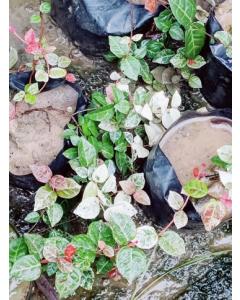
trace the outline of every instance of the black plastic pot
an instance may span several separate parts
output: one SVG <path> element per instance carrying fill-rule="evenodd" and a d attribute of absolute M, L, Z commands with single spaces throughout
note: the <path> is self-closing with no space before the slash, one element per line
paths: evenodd
<path fill-rule="evenodd" d="M 151 200 L 151 206 L 148 208 L 144 208 L 147 215 L 155 218 L 156 222 L 162 225 L 166 225 L 172 220 L 174 212 L 172 208 L 168 205 L 167 200 L 170 190 L 175 191 L 181 194 L 182 186 L 179 180 L 173 167 L 168 159 L 158 145 L 154 146 L 149 155 L 144 166 L 144 171 L 146 182 L 145 188 L 148 192 L 150 196 Z M 210 112 L 205 114 L 201 114 L 196 112 L 188 112 L 184 113 L 182 117 L 176 122 L 171 126 L 162 138 L 174 127 L 181 122 L 189 119 L 203 116 L 204 117 L 209 116 L 224 117 L 230 120 L 232 116 L 231 111 L 232 110 L 226 109 L 222 110 L 214 110 Z M 201 219 L 199 215 L 196 211 L 191 202 L 189 202 L 184 210 L 188 215 L 190 222 L 190 226 L 201 223 Z M 176 149 L 176 151 L 181 151 L 181 149 Z M 183 155 L 184 160 L 184 152 Z"/>
<path fill-rule="evenodd" d="M 159 13 L 160 9 L 153 15 L 146 10 L 143 5 L 132 5 L 126 0 L 52 0 L 52 5 L 51 16 L 56 23 L 71 40 L 86 55 L 100 56 L 108 50 L 108 44 L 107 35 L 118 35 L 120 36 L 127 35 L 131 32 L 132 26 L 131 9 L 133 13 L 134 33 L 147 31 L 154 15 Z"/>
<path fill-rule="evenodd" d="M 219 43 L 212 45 L 209 43 L 210 39 L 208 38 L 204 48 L 202 54 L 208 62 L 208 63 L 198 70 L 196 70 L 197 75 L 199 76 L 202 82 L 202 87 L 201 91 L 206 100 L 215 108 L 232 108 L 232 59 L 226 55 L 226 50 L 223 45 Z M 212 12 L 209 17 L 206 27 L 208 33 L 213 36 L 215 32 L 223 30 L 221 26 L 218 22 L 214 15 L 214 12 Z"/>

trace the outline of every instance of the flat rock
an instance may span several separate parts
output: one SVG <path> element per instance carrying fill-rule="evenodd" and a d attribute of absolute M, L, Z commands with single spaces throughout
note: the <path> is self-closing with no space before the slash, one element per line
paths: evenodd
<path fill-rule="evenodd" d="M 16 103 L 16 117 L 10 121 L 9 129 L 10 127 L 10 172 L 15 175 L 23 175 L 32 174 L 29 165 L 34 164 L 42 164 L 49 165 L 56 157 L 63 147 L 63 132 L 64 128 L 71 118 L 71 113 L 67 112 L 70 107 L 73 113 L 76 109 L 78 94 L 73 88 L 68 85 L 64 85 L 55 89 L 39 94 L 35 105 L 29 105 L 23 102 Z"/>

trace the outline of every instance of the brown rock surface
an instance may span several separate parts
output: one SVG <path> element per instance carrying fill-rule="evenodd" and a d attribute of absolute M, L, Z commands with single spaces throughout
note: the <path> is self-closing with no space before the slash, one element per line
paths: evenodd
<path fill-rule="evenodd" d="M 77 104 L 78 94 L 74 89 L 67 85 L 64 85 L 50 91 L 44 92 L 38 96 L 36 104 L 31 106 L 23 102 L 16 103 L 16 118 L 10 121 L 10 172 L 16 175 L 26 175 L 31 173 L 29 165 L 37 163 L 49 165 L 52 162 L 63 147 L 63 132 L 65 125 L 71 120 L 71 114 L 66 111 L 70 106 L 74 112 Z"/>

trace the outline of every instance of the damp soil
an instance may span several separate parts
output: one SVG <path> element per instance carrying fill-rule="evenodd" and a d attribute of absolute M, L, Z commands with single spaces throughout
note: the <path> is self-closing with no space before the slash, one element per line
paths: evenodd
<path fill-rule="evenodd" d="M 171 274 L 162 285 L 159 285 L 153 293 L 142 298 L 146 300 L 160 299 L 161 300 L 172 300 L 176 299 L 183 300 L 227 300 L 231 299 L 231 255 L 226 255 L 207 262 L 184 268 Z M 180 230 L 180 234 L 186 242 L 187 254 L 180 258 L 171 257 L 158 250 L 146 275 L 142 285 L 148 284 L 151 280 L 188 259 L 211 253 L 211 246 L 215 240 L 223 240 L 231 231 L 231 223 L 227 222 L 220 227 L 211 232 L 205 232 L 202 227 L 195 229 L 190 229 Z M 79 85 L 83 90 L 85 95 L 89 98 L 91 92 L 97 90 L 103 91 L 109 82 L 109 75 L 117 66 L 105 62 L 102 58 L 86 57 L 74 49 L 76 62 L 74 70 L 79 80 Z M 34 198 L 34 193 L 14 186 L 10 186 L 10 222 L 18 234 L 22 234 L 29 232 L 45 234 L 49 231 L 49 227 L 43 222 L 39 222 L 36 226 L 28 223 L 24 219 L 28 213 L 33 210 Z M 130 299 L 135 286 L 128 286 L 124 280 L 115 282 L 106 278 L 97 278 L 92 292 L 86 292 L 81 289 L 77 291 L 77 294 L 69 299 L 74 300 L 101 300 L 126 300 Z M 29 18 L 38 5 L 38 1 L 30 0 L 10 0 L 10 17 L 24 32 L 29 24 Z M 75 204 L 77 204 L 77 200 L 73 200 L 70 207 L 66 201 L 61 203 L 69 212 L 69 219 L 63 219 L 57 230 L 65 230 L 70 234 L 85 233 L 89 222 L 81 220 L 71 213 Z M 68 55 L 70 47 L 73 47 L 62 33 L 51 21 L 47 21 L 46 35 L 52 40 L 62 54 Z M 187 86 L 183 86 L 181 90 L 183 101 L 182 110 L 194 110 L 208 106 L 200 93 L 190 91 Z M 148 218 L 138 206 L 138 212 L 137 223 L 151 225 L 154 221 Z M 34 288 L 27 299 L 33 300 L 45 300 L 44 296 Z M 10 39 L 10 44 L 18 49 L 20 53 L 20 62 L 25 60 L 26 58 L 21 45 Z M 231 242 L 228 242 L 226 248 L 231 248 Z"/>

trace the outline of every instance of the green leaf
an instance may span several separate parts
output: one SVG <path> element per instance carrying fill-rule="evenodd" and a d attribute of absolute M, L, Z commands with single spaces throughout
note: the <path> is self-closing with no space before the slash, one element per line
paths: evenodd
<path fill-rule="evenodd" d="M 113 36 L 109 36 L 109 41 L 110 49 L 113 54 L 119 58 L 121 58 L 125 56 L 129 53 L 130 49 L 130 38 L 126 37 Z"/>
<path fill-rule="evenodd" d="M 49 73 L 49 77 L 53 79 L 63 78 L 67 75 L 67 71 L 64 69 L 58 67 L 54 67 L 50 69 Z"/>
<path fill-rule="evenodd" d="M 54 66 L 56 66 L 58 64 L 59 56 L 57 54 L 53 53 L 47 53 L 45 57 L 49 65 Z"/>
<path fill-rule="evenodd" d="M 134 183 L 136 187 L 137 190 L 142 190 L 144 188 L 145 184 L 145 182 L 144 173 L 134 173 L 136 174 L 132 174 L 128 179 Z"/>
<path fill-rule="evenodd" d="M 202 88 L 202 85 L 201 80 L 198 76 L 192 75 L 191 75 L 188 80 L 189 86 L 193 88 Z"/>
<path fill-rule="evenodd" d="M 139 60 L 134 57 L 130 55 L 125 58 L 122 59 L 120 63 L 120 68 L 124 75 L 133 80 L 137 81 L 138 77 L 140 74 L 141 65 L 139 61 Z"/>
<path fill-rule="evenodd" d="M 36 70 L 35 76 L 35 80 L 39 82 L 48 82 L 49 78 L 48 73 L 43 70 L 38 70 L 37 72 Z"/>
<path fill-rule="evenodd" d="M 122 175 L 126 175 L 126 174 L 128 170 L 130 165 L 129 162 L 129 158 L 126 154 L 125 152 L 116 152 L 115 154 L 116 164 L 118 168 Z"/>
<path fill-rule="evenodd" d="M 217 155 L 211 158 L 211 162 L 216 166 L 222 169 L 227 170 L 227 168 L 229 165 L 229 164 L 221 160 L 219 156 Z"/>
<path fill-rule="evenodd" d="M 65 128 L 64 133 L 63 135 L 64 139 L 68 139 L 72 136 L 77 134 L 76 133 L 75 130 L 71 129 L 66 129 Z"/>
<path fill-rule="evenodd" d="M 60 298 L 67 298 L 75 293 L 75 292 L 80 285 L 81 276 L 82 274 L 80 270 L 76 267 L 74 267 L 72 272 L 68 273 L 63 273 L 59 271 L 56 273 L 55 282 L 55 286 Z"/>
<path fill-rule="evenodd" d="M 54 237 L 50 237 L 46 239 L 45 240 L 44 249 L 48 248 L 52 249 L 53 248 L 57 248 L 58 254 L 59 256 L 63 256 L 64 255 L 64 251 L 67 246 L 69 243 L 69 242 L 66 238 L 59 236 L 52 236 Z M 46 258 L 48 257 L 43 256 Z M 44 250 L 43 252 L 45 252 Z"/>
<path fill-rule="evenodd" d="M 214 34 L 214 38 L 215 38 L 221 42 L 219 43 L 222 43 L 226 49 L 230 44 L 231 46 L 232 40 L 231 34 L 227 33 L 229 32 L 223 31 L 218 31 Z"/>
<path fill-rule="evenodd" d="M 47 213 L 51 226 L 54 227 L 61 219 L 63 215 L 63 210 L 60 204 L 55 203 L 47 209 Z"/>
<path fill-rule="evenodd" d="M 90 132 L 94 137 L 98 137 L 99 135 L 99 131 L 97 126 L 95 122 L 91 120 L 88 120 L 87 118 L 87 125 Z"/>
<path fill-rule="evenodd" d="M 72 244 L 77 248 L 77 254 L 81 259 L 90 263 L 93 263 L 95 259 L 96 255 L 97 247 L 95 244 L 87 234 L 81 234 L 74 236 L 72 240 Z"/>
<path fill-rule="evenodd" d="M 197 199 L 205 197 L 208 193 L 208 187 L 206 183 L 197 179 L 193 179 L 189 181 L 183 186 L 185 192 L 190 196 Z"/>
<path fill-rule="evenodd" d="M 77 135 L 73 135 L 75 136 L 70 136 L 70 140 L 73 146 L 78 146 L 79 140 L 80 142 L 80 137 Z M 78 150 L 76 147 L 76 152 L 77 156 L 76 157 L 78 156 Z"/>
<path fill-rule="evenodd" d="M 52 262 L 51 262 L 47 264 L 46 268 L 46 272 L 49 277 L 53 275 L 57 272 L 58 268 L 56 263 Z"/>
<path fill-rule="evenodd" d="M 114 98 L 114 102 L 117 103 L 122 102 L 120 101 L 125 101 L 126 99 L 124 92 L 117 88 L 116 86 L 112 85 L 112 90 Z"/>
<path fill-rule="evenodd" d="M 109 272 L 113 267 L 113 262 L 111 260 L 104 256 L 101 256 L 96 262 L 97 274 L 103 274 L 103 275 Z"/>
<path fill-rule="evenodd" d="M 175 67 L 173 68 L 180 68 L 180 69 L 185 67 L 187 64 L 187 59 L 181 54 L 179 53 L 177 54 L 170 59 L 171 64 Z"/>
<path fill-rule="evenodd" d="M 170 61 L 173 56 L 174 58 L 175 52 L 173 50 L 169 49 L 165 49 L 161 51 L 160 51 L 158 55 L 154 58 L 153 62 L 161 64 L 169 64 Z"/>
<path fill-rule="evenodd" d="M 98 141 L 96 137 L 92 136 L 91 135 L 88 139 L 89 142 L 93 145 L 97 152 L 100 152 L 102 149 L 102 143 L 99 141 Z"/>
<path fill-rule="evenodd" d="M 134 54 L 134 55 L 137 59 L 141 59 L 145 57 L 147 52 L 147 48 L 146 45 L 144 45 L 137 49 L 135 49 Z"/>
<path fill-rule="evenodd" d="M 39 93 L 39 90 L 38 83 L 32 83 L 34 84 L 30 84 L 27 89 L 27 93 L 30 93 L 31 95 L 35 95 Z"/>
<path fill-rule="evenodd" d="M 145 83 L 150 84 L 152 84 L 153 77 L 151 73 L 148 65 L 146 61 L 142 59 L 140 61 L 141 66 L 140 75 Z"/>
<path fill-rule="evenodd" d="M 78 153 L 79 159 L 81 166 L 86 167 L 95 166 L 96 164 L 97 153 L 96 150 L 93 145 L 88 142 L 85 137 L 81 137 L 78 146 Z"/>
<path fill-rule="evenodd" d="M 13 99 L 13 101 L 18 102 L 23 100 L 25 96 L 25 92 L 23 91 L 21 91 L 16 94 L 15 95 Z"/>
<path fill-rule="evenodd" d="M 91 96 L 91 100 L 98 105 L 103 106 L 107 105 L 106 97 L 103 94 L 103 93 L 96 91 L 97 92 L 93 92 Z"/>
<path fill-rule="evenodd" d="M 51 9 L 51 4 L 48 2 L 42 2 L 39 9 L 40 9 L 40 12 L 48 14 L 46 13 L 50 13 Z"/>
<path fill-rule="evenodd" d="M 147 259 L 145 253 L 141 250 L 137 248 L 133 248 L 123 247 L 118 253 L 116 259 L 116 265 L 118 269 L 118 270 L 123 277 L 127 279 L 130 284 L 137 278 L 146 270 L 147 266 Z"/>
<path fill-rule="evenodd" d="M 144 225 L 142 226 L 137 228 L 137 231 L 135 239 L 137 242 L 136 246 L 139 248 L 144 249 L 150 249 L 154 247 L 157 244 L 158 240 L 158 236 L 154 227 L 146 225 Z"/>
<path fill-rule="evenodd" d="M 116 104 L 115 104 L 114 108 L 118 111 L 124 114 L 128 114 L 128 113 L 130 109 L 130 105 L 129 101 L 125 100 L 123 100 L 121 101 Z"/>
<path fill-rule="evenodd" d="M 134 109 L 130 111 L 124 121 L 124 128 L 127 129 L 133 129 L 137 127 L 141 121 L 141 117 L 136 113 Z"/>
<path fill-rule="evenodd" d="M 32 15 L 30 19 L 30 23 L 37 24 L 39 24 L 41 22 L 41 18 L 40 15 L 34 15 L 36 14 Z"/>
<path fill-rule="evenodd" d="M 117 131 L 113 132 L 109 132 L 110 140 L 113 141 L 111 142 L 115 144 L 120 138 L 122 136 L 122 132 L 120 131 Z"/>
<path fill-rule="evenodd" d="M 18 54 L 16 49 L 12 47 L 10 47 L 9 56 L 9 69 L 12 69 L 17 62 L 18 60 Z"/>
<path fill-rule="evenodd" d="M 187 58 L 194 59 L 201 51 L 204 45 L 205 41 L 205 35 L 206 31 L 204 25 L 203 25 L 199 23 L 195 22 L 196 23 L 192 23 L 188 28 L 185 33 L 185 54 Z"/>
<path fill-rule="evenodd" d="M 197 56 L 193 59 L 191 59 L 187 60 L 187 66 L 190 68 L 194 69 L 198 69 L 205 65 L 206 63 L 206 62 L 202 56 L 199 55 Z"/>
<path fill-rule="evenodd" d="M 175 232 L 170 230 L 167 230 L 159 239 L 159 245 L 163 251 L 172 256 L 179 256 L 185 253 L 186 252 L 185 248 L 185 244 L 183 239 Z"/>
<path fill-rule="evenodd" d="M 185 40 L 184 39 L 184 32 L 178 23 L 174 23 L 171 27 L 169 31 L 169 33 L 172 39 L 179 41 Z"/>
<path fill-rule="evenodd" d="M 9 261 L 14 264 L 17 259 L 28 254 L 28 249 L 23 237 L 19 237 L 21 238 L 18 238 L 10 240 L 9 249 Z"/>
<path fill-rule="evenodd" d="M 71 59 L 69 57 L 65 56 L 60 56 L 58 59 L 58 67 L 61 68 L 67 68 L 71 63 Z"/>
<path fill-rule="evenodd" d="M 103 134 L 102 139 L 102 145 L 101 152 L 104 157 L 108 159 L 109 159 L 113 158 L 114 154 L 114 149 L 109 136 L 109 132 L 108 134 L 107 132 Z"/>
<path fill-rule="evenodd" d="M 187 29 L 192 23 L 196 13 L 196 0 L 169 0 L 169 4 L 172 12 L 175 17 L 179 23 L 185 27 Z"/>
<path fill-rule="evenodd" d="M 68 149 L 63 152 L 63 155 L 68 159 L 74 159 L 78 157 L 78 148 L 76 147 L 72 147 Z"/>
<path fill-rule="evenodd" d="M 29 254 L 33 255 L 38 259 L 42 259 L 43 257 L 43 249 L 45 241 L 45 240 L 41 235 L 37 234 L 30 234 L 26 233 L 25 235 L 24 233 L 24 239 L 27 245 L 29 252 Z"/>
<path fill-rule="evenodd" d="M 127 150 L 127 146 L 128 144 L 124 136 L 125 135 L 121 135 L 121 137 L 117 140 L 116 145 L 114 149 L 115 150 L 121 152 L 126 152 Z"/>
<path fill-rule="evenodd" d="M 57 194 L 48 186 L 50 185 L 44 185 L 37 190 L 35 197 L 34 211 L 37 211 L 46 208 L 50 206 L 55 202 L 57 198 Z"/>
<path fill-rule="evenodd" d="M 108 245 L 114 247 L 115 245 L 115 241 L 114 241 L 111 228 L 105 223 L 101 220 L 99 221 L 93 222 L 89 225 L 87 234 L 95 244 L 96 246 L 98 245 L 98 241 L 103 241 Z"/>
<path fill-rule="evenodd" d="M 135 237 L 136 233 L 136 228 L 135 224 L 129 216 L 117 213 L 111 213 L 110 218 L 110 223 L 109 221 L 112 230 L 113 236 L 116 242 L 120 245 L 125 245 Z"/>
<path fill-rule="evenodd" d="M 81 274 L 80 281 L 80 285 L 83 289 L 88 290 L 92 290 L 92 288 L 94 281 L 94 273 L 92 269 L 91 268 L 88 270 L 82 271 Z"/>
<path fill-rule="evenodd" d="M 182 77 L 187 80 L 190 78 L 191 74 L 191 72 L 189 68 L 187 67 L 184 68 L 180 70 L 181 72 Z"/>
<path fill-rule="evenodd" d="M 65 181 L 64 188 L 60 190 L 61 189 L 57 190 L 57 195 L 62 198 L 66 199 L 70 199 L 73 198 L 78 195 L 81 189 L 81 187 L 74 179 L 70 178 L 65 178 Z"/>
<path fill-rule="evenodd" d="M 148 58 L 152 59 L 155 58 L 158 53 L 164 48 L 164 44 L 162 42 L 153 40 L 149 40 L 151 41 L 148 41 L 147 46 L 147 54 Z"/>
<path fill-rule="evenodd" d="M 39 261 L 37 260 L 35 256 L 31 255 L 27 255 L 19 258 L 14 264 L 11 270 L 11 276 L 20 281 L 32 281 L 36 280 L 40 277 L 41 273 L 41 265 Z"/>
<path fill-rule="evenodd" d="M 31 104 L 31 105 L 35 104 L 37 99 L 36 95 L 26 94 L 25 97 L 25 99 L 24 99 L 26 103 Z"/>
<path fill-rule="evenodd" d="M 24 220 L 29 223 L 37 223 L 40 219 L 41 218 L 38 212 L 33 212 L 35 211 L 31 212 L 26 216 Z"/>
<path fill-rule="evenodd" d="M 232 58 L 232 46 L 228 46 L 226 49 L 226 55 L 230 58 Z"/>
<path fill-rule="evenodd" d="M 87 118 L 91 119 L 91 120 L 100 122 L 104 120 L 111 120 L 114 115 L 114 105 L 112 104 L 107 105 L 103 106 L 105 107 L 99 108 L 87 114 Z"/>
<path fill-rule="evenodd" d="M 113 54 L 113 53 L 109 51 L 108 53 L 107 51 L 107 53 L 103 55 L 106 61 L 111 62 L 115 61 L 115 60 L 119 58 Z"/>
<path fill-rule="evenodd" d="M 168 32 L 173 22 L 173 17 L 171 11 L 169 9 L 165 9 L 163 12 L 161 12 L 159 16 L 155 18 L 154 17 L 154 21 L 156 25 L 156 26 L 160 31 L 164 32 Z"/>

